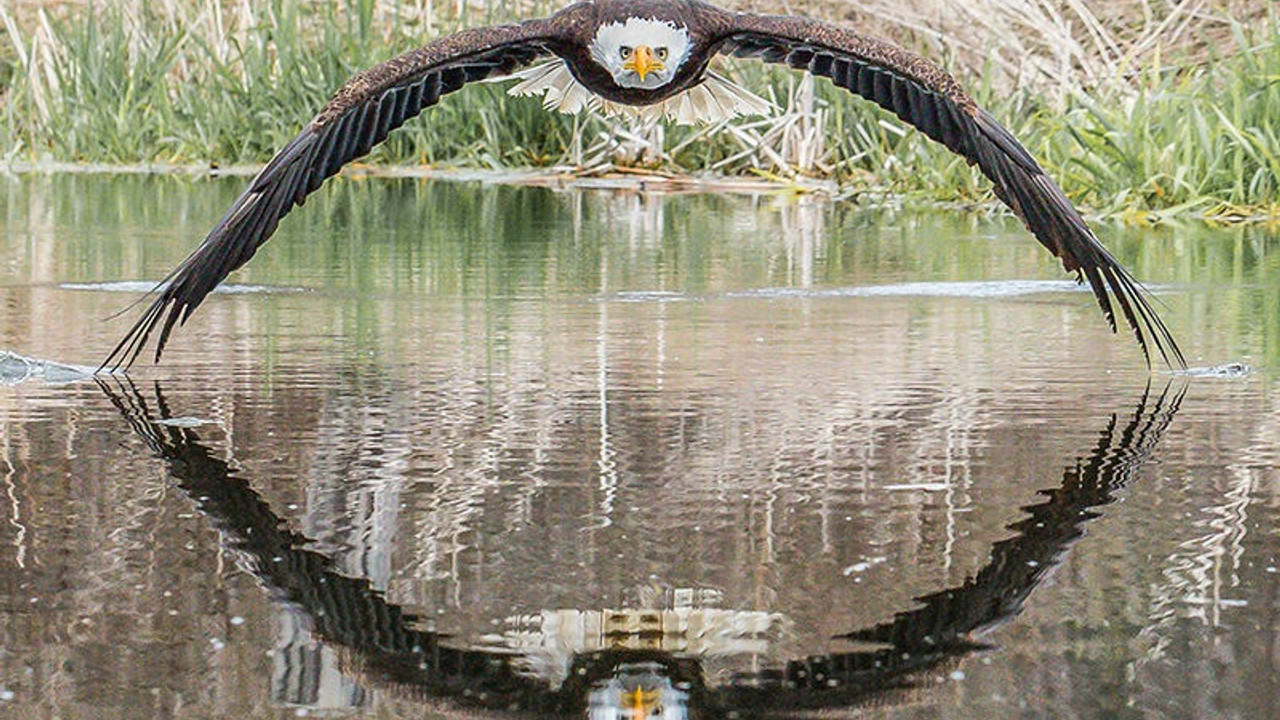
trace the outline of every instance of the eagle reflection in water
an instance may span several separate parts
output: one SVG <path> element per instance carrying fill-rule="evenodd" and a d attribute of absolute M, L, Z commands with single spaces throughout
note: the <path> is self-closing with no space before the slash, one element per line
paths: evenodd
<path fill-rule="evenodd" d="M 515 649 L 453 645 L 447 636 L 419 628 L 416 617 L 390 602 L 365 579 L 346 576 L 302 534 L 291 530 L 246 481 L 204 445 L 193 428 L 176 425 L 158 385 L 154 410 L 125 378 L 112 385 L 98 381 L 133 429 L 165 462 L 178 487 L 221 534 L 223 543 L 275 598 L 303 616 L 315 636 L 353 662 L 365 682 L 389 686 L 422 699 L 443 699 L 461 709 L 515 711 L 525 715 L 587 716 L 593 720 L 656 720 L 660 718 L 746 718 L 866 705 L 924 685 L 974 651 L 989 648 L 973 636 L 1018 613 L 1027 598 L 1084 528 L 1143 465 L 1178 410 L 1185 387 L 1145 393 L 1128 415 L 1112 415 L 1095 444 L 1066 469 L 1058 485 L 1044 491 L 1045 501 L 1022 508 L 1027 517 L 1009 527 L 1014 536 L 994 544 L 988 565 L 961 585 L 922 597 L 888 622 L 841 635 L 853 650 L 794 659 L 769 669 L 736 672 L 717 684 L 708 683 L 703 665 L 708 649 L 695 653 L 672 627 L 696 624 L 689 614 L 655 611 L 558 611 L 541 614 L 542 619 L 571 617 L 600 630 L 598 644 L 577 646 L 560 661 L 530 665 L 528 654 Z M 698 618 L 696 622 L 732 624 L 757 639 L 773 620 L 760 612 L 740 623 L 729 610 Z"/>

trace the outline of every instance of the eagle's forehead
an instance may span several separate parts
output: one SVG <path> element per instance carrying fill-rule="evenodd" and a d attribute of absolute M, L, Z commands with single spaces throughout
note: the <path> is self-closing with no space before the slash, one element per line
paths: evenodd
<path fill-rule="evenodd" d="M 597 30 L 595 42 L 615 46 L 660 45 L 687 44 L 689 36 L 687 29 L 670 21 L 651 18 L 630 17 L 624 22 L 615 22 L 603 25 Z"/>

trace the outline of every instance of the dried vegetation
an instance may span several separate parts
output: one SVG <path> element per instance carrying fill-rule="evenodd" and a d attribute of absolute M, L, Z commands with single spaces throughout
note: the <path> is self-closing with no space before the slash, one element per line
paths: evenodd
<path fill-rule="evenodd" d="M 939 58 L 1038 155 L 1074 197 L 1098 211 L 1149 220 L 1187 213 L 1221 219 L 1276 218 L 1280 157 L 1280 22 L 1268 3 L 1257 0 L 1121 0 L 1105 3 L 1076 0 L 865 0 L 859 3 L 807 0 L 785 9 L 854 25 Z M 329 93 L 354 71 L 456 28 L 552 12 L 560 4 L 538 0 L 515 3 L 415 0 L 275 0 L 264 5 L 243 0 L 132 0 L 104 5 L 19 1 L 1 10 L 0 81 L 3 88 L 0 146 L 9 160 L 223 165 L 262 162 L 306 121 Z M 853 188 L 923 193 L 946 200 L 984 199 L 986 185 L 966 166 L 887 114 L 803 76 L 743 62 L 730 70 L 771 95 L 781 110 L 774 118 L 744 119 L 727 126 L 689 128 L 544 113 L 535 100 L 511 98 L 492 85 L 470 88 L 402 130 L 370 158 L 371 163 L 548 168 L 592 175 L 631 166 L 666 172 L 834 178 Z M 745 0 L 739 8 L 776 11 L 777 4 Z"/>

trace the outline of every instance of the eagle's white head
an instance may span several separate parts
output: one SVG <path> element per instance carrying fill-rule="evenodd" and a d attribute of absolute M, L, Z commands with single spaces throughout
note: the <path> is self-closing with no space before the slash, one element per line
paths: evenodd
<path fill-rule="evenodd" d="M 668 21 L 646 18 L 631 17 L 624 23 L 615 22 L 601 26 L 589 46 L 593 59 L 610 72 L 615 82 L 621 87 L 650 89 L 656 89 L 670 82 L 690 52 L 690 38 L 687 29 Z"/>

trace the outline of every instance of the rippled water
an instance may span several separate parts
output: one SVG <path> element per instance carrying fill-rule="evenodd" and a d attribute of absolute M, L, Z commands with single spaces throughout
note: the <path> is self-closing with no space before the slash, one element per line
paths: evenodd
<path fill-rule="evenodd" d="M 238 192 L 243 180 L 58 175 L 5 177 L 0 192 L 0 506 L 0 716 L 21 718 L 551 715 L 609 717 L 807 715 L 912 718 L 1259 718 L 1280 716 L 1279 412 L 1274 400 L 1280 307 L 1277 237 L 1263 229 L 1101 227 L 1110 246 L 1155 292 L 1195 371 L 1149 373 L 1131 337 L 1110 335 L 1092 302 L 1012 220 L 940 209 L 908 211 L 810 197 L 586 191 L 419 180 L 340 180 L 288 220 L 273 241 L 177 335 L 161 364 L 97 382 L 86 377 L 130 322 L 106 320 L 186 254 Z"/>

